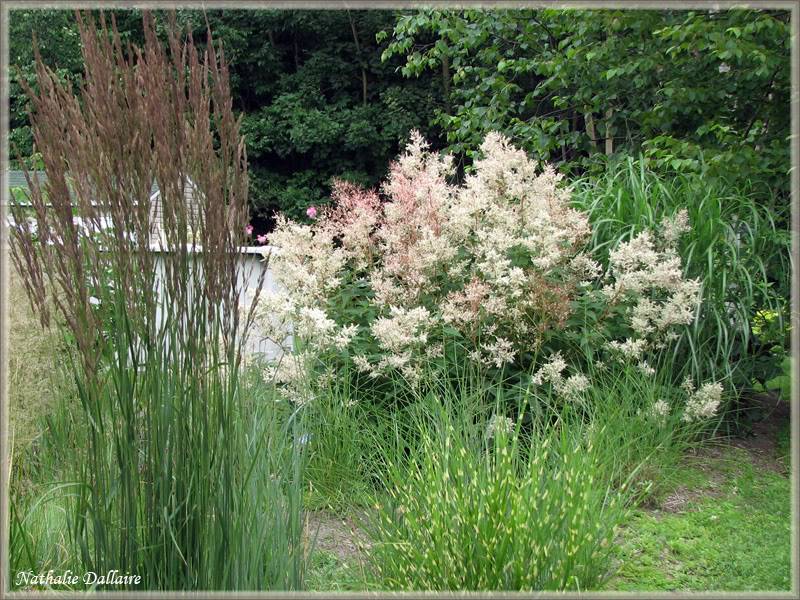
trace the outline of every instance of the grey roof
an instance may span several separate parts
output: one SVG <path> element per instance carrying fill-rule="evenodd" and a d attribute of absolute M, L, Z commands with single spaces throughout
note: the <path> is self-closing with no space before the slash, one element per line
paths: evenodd
<path fill-rule="evenodd" d="M 25 177 L 24 171 L 18 170 L 8 170 L 8 185 L 9 189 L 18 188 L 22 188 L 27 191 L 29 189 L 27 181 Z M 47 177 L 44 171 L 28 171 L 29 175 L 32 179 L 36 179 L 41 183 L 46 182 Z"/>
<path fill-rule="evenodd" d="M 24 171 L 20 170 L 7 170 L 8 189 L 22 188 L 25 192 L 29 191 L 29 187 L 25 175 Z M 43 171 L 28 171 L 29 175 L 32 179 L 36 178 L 41 184 L 46 183 L 47 179 L 47 174 Z M 160 190 L 156 181 L 154 180 L 151 187 L 151 196 Z"/>

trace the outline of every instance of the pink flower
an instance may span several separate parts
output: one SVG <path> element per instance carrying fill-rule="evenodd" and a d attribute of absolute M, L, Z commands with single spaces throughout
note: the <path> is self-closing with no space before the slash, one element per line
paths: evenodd
<path fill-rule="evenodd" d="M 258 235 L 257 238 L 256 238 L 259 244 L 266 244 L 268 236 L 265 234 L 263 235 Z"/>
<path fill-rule="evenodd" d="M 317 210 L 315 206 L 311 206 L 307 209 L 306 213 L 309 218 L 314 219 L 317 217 Z"/>
<path fill-rule="evenodd" d="M 247 235 L 252 235 L 252 234 L 254 230 L 253 226 L 250 224 L 249 224 L 245 227 L 245 231 Z"/>

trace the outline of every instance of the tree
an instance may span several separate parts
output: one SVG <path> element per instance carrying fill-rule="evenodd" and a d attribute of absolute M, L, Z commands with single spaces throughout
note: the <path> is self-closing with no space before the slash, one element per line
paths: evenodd
<path fill-rule="evenodd" d="M 788 192 L 789 146 L 789 13 L 785 11 L 730 10 L 713 11 L 551 10 L 412 11 L 401 16 L 391 31 L 391 40 L 382 58 L 404 57 L 403 74 L 412 77 L 444 68 L 453 72 L 449 87 L 451 108 L 437 112 L 436 122 L 444 128 L 450 149 L 470 159 L 487 131 L 499 129 L 531 153 L 543 159 L 561 162 L 563 169 L 576 173 L 604 162 L 606 156 L 622 152 L 641 152 L 657 168 L 673 171 L 700 171 L 708 174 L 762 179 L 780 191 Z"/>
<path fill-rule="evenodd" d="M 376 33 L 393 25 L 395 17 L 391 11 L 226 11 L 207 12 L 207 17 L 215 36 L 222 40 L 231 65 L 231 79 L 237 108 L 244 113 L 243 130 L 247 139 L 250 167 L 252 208 L 267 221 L 262 226 L 271 227 L 271 217 L 277 210 L 295 218 L 305 218 L 306 207 L 327 202 L 333 176 L 366 185 L 374 185 L 384 177 L 389 162 L 414 128 L 436 140 L 437 135 L 431 121 L 435 110 L 443 105 L 441 87 L 432 75 L 411 81 L 396 72 L 402 61 L 381 61 Z M 196 30 L 205 29 L 205 17 L 197 11 L 183 11 L 180 16 Z"/>
<path fill-rule="evenodd" d="M 84 67 L 81 52 L 81 40 L 75 14 L 70 10 L 14 10 L 9 12 L 9 61 L 11 68 L 9 91 L 9 105 L 10 111 L 9 134 L 12 155 L 15 159 L 15 149 L 25 158 L 34 152 L 30 125 L 28 118 L 28 99 L 21 85 L 23 81 L 31 86 L 36 87 L 35 54 L 34 47 L 38 49 L 44 64 L 53 69 L 61 81 L 69 81 L 75 84 L 80 80 Z M 123 44 L 132 41 L 142 44 L 143 40 L 142 15 L 139 10 L 115 10 L 108 13 L 116 20 Z"/>

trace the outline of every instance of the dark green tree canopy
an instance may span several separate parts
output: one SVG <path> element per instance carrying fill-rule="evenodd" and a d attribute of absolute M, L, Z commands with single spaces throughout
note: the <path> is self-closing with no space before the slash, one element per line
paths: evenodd
<path fill-rule="evenodd" d="M 208 25 L 222 45 L 231 66 L 231 85 L 236 109 L 244 114 L 243 129 L 247 141 L 251 184 L 251 203 L 254 215 L 263 217 L 261 228 L 267 228 L 274 212 L 282 211 L 296 218 L 304 216 L 306 207 L 326 202 L 333 176 L 368 185 L 376 185 L 412 128 L 421 130 L 428 138 L 437 138 L 431 119 L 443 96 L 437 76 L 410 80 L 399 73 L 400 59 L 381 61 L 381 53 L 387 44 L 379 45 L 375 34 L 394 25 L 395 15 L 389 11 L 301 11 L 227 10 L 203 12 L 185 10 L 177 12 L 177 23 L 189 28 L 200 45 L 204 42 Z M 12 11 L 11 16 L 11 62 L 29 82 L 33 82 L 33 36 L 37 41 L 44 60 L 66 78 L 78 81 L 83 68 L 75 18 L 71 11 Z M 11 143 L 25 156 L 33 152 L 24 97 L 16 80 L 12 89 Z M 113 15 L 126 38 L 141 39 L 141 12 L 137 11 L 113 11 Z M 167 15 L 155 14 L 162 29 L 166 27 Z"/>
<path fill-rule="evenodd" d="M 244 112 L 244 128 L 251 166 L 252 202 L 255 212 L 267 216 L 277 210 L 300 219 L 308 206 L 326 202 L 332 176 L 366 185 L 376 185 L 411 129 L 418 129 L 435 138 L 430 118 L 441 103 L 441 91 L 434 77 L 410 80 L 397 71 L 402 60 L 382 61 L 376 33 L 392 26 L 396 17 L 389 11 L 336 11 L 220 11 L 207 14 L 214 35 L 222 40 L 232 65 L 232 82 L 239 109 Z M 185 17 L 199 32 L 206 26 L 201 14 L 186 12 Z"/>
<path fill-rule="evenodd" d="M 209 26 L 230 60 L 234 108 L 242 113 L 250 165 L 251 203 L 258 231 L 267 229 L 276 210 L 302 219 L 308 206 L 326 202 L 333 176 L 366 185 L 376 185 L 412 129 L 418 129 L 437 147 L 446 147 L 460 157 L 460 167 L 467 168 L 487 131 L 500 130 L 529 152 L 573 174 L 602 170 L 609 160 L 642 152 L 651 168 L 664 172 L 690 172 L 765 184 L 780 197 L 788 197 L 790 110 L 789 12 L 766 10 L 726 10 L 722 11 L 546 10 L 250 10 L 178 11 L 176 16 L 202 46 Z M 17 77 L 33 82 L 34 38 L 45 61 L 63 77 L 77 81 L 83 69 L 74 14 L 65 10 L 29 10 L 10 12 L 11 105 L 10 142 L 25 157 L 33 152 L 25 102 Z M 125 40 L 142 41 L 141 12 L 135 9 L 110 12 Z M 162 32 L 167 28 L 167 14 L 155 14 Z"/>

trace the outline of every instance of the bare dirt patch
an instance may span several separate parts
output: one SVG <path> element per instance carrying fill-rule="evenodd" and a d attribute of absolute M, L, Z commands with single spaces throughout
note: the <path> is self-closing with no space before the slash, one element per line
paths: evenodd
<path fill-rule="evenodd" d="M 310 542 L 315 540 L 315 545 L 317 549 L 333 553 L 341 562 L 363 561 L 363 551 L 369 546 L 369 542 L 362 529 L 361 522 L 365 515 L 361 514 L 342 516 L 336 515 L 326 511 L 311 511 L 305 514 L 307 519 L 306 534 L 307 538 Z"/>
<path fill-rule="evenodd" d="M 761 468 L 769 469 L 782 474 L 788 474 L 786 464 L 778 455 L 777 441 L 779 432 L 790 420 L 790 404 L 780 399 L 779 395 L 775 393 L 757 394 L 748 400 L 749 405 L 756 408 L 765 416 L 753 424 L 751 435 L 729 439 L 730 445 L 746 450 L 751 457 L 755 465 Z"/>
<path fill-rule="evenodd" d="M 707 478 L 707 484 L 697 488 L 680 485 L 665 497 L 644 508 L 649 512 L 656 513 L 660 512 L 675 513 L 681 512 L 690 504 L 702 498 L 712 498 L 721 496 L 724 492 L 723 488 L 732 471 L 736 470 L 737 462 L 743 458 L 750 461 L 758 470 L 768 470 L 784 475 L 788 475 L 787 463 L 781 459 L 777 441 L 779 433 L 787 424 L 790 418 L 790 405 L 779 398 L 777 394 L 760 394 L 748 399 L 748 407 L 757 409 L 764 417 L 752 425 L 752 429 L 748 435 L 737 436 L 704 445 L 691 451 L 684 459 L 685 466 L 702 471 Z M 732 447 L 746 452 L 746 458 L 731 452 Z"/>

